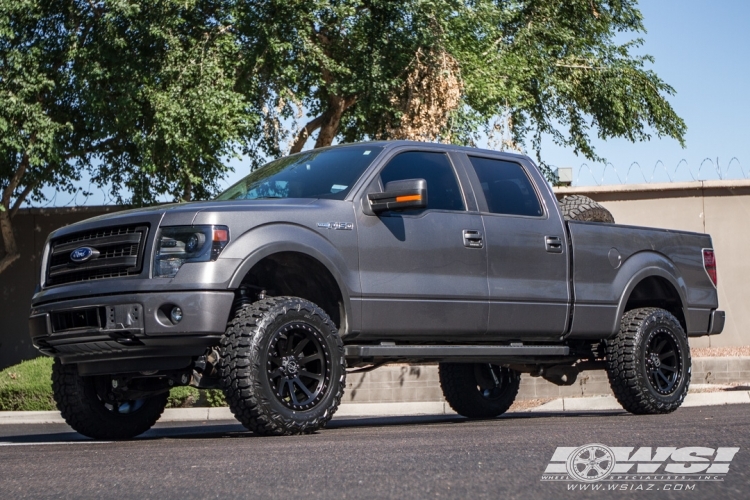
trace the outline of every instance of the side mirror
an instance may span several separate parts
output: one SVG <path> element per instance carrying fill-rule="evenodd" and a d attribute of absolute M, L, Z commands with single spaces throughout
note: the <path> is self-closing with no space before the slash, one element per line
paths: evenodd
<path fill-rule="evenodd" d="M 372 212 L 376 214 L 389 210 L 398 210 L 426 208 L 428 200 L 427 195 L 427 182 L 423 179 L 406 179 L 408 180 L 393 181 L 386 184 L 384 192 L 380 193 L 372 193 L 368 194 L 368 198 Z"/>

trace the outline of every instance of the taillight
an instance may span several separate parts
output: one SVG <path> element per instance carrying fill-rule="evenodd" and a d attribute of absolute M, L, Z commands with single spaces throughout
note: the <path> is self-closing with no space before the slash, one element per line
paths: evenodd
<path fill-rule="evenodd" d="M 703 259 L 704 267 L 709 277 L 715 286 L 717 286 L 717 277 L 716 260 L 714 252 L 712 249 L 703 249 Z"/>

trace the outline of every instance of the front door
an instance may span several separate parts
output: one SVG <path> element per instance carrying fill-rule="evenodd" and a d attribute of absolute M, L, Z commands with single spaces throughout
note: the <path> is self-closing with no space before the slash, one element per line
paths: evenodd
<path fill-rule="evenodd" d="M 486 332 L 488 314 L 487 291 L 487 263 L 484 245 L 471 244 L 464 237 L 466 230 L 480 236 L 483 231 L 480 214 L 467 212 L 465 198 L 449 155 L 436 151 L 405 151 L 394 156 L 379 173 L 379 190 L 388 182 L 409 179 L 426 179 L 428 207 L 420 211 L 386 212 L 376 216 L 358 212 L 358 225 L 362 298 L 362 338 L 373 337 L 408 341 L 452 340 L 467 340 L 479 338 Z"/>

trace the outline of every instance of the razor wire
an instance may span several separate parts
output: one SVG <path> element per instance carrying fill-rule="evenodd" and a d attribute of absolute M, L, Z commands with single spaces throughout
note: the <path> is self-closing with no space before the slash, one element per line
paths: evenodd
<path fill-rule="evenodd" d="M 591 185 L 589 184 L 581 184 L 582 181 L 593 181 L 596 186 L 617 184 L 621 185 L 662 182 L 674 183 L 675 182 L 717 180 L 733 180 L 750 179 L 750 168 L 746 169 L 737 157 L 732 157 L 723 168 L 719 158 L 714 159 L 706 157 L 702 160 L 695 171 L 686 159 L 681 159 L 671 171 L 662 160 L 657 160 L 651 169 L 645 168 L 637 161 L 632 162 L 626 167 L 622 166 L 618 167 L 610 162 L 592 166 L 587 163 L 582 163 L 575 172 L 571 185 Z M 617 180 L 606 181 L 608 172 Z M 666 176 L 666 180 L 657 179 L 657 173 Z M 554 164 L 549 166 L 557 168 Z"/>

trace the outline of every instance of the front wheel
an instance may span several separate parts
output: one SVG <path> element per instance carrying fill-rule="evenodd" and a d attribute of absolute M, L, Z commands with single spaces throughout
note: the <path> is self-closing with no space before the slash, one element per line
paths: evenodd
<path fill-rule="evenodd" d="M 336 328 L 326 313 L 316 305 L 304 299 L 292 297 L 272 297 L 239 308 L 230 322 L 222 341 L 221 377 L 225 396 L 234 415 L 245 427 L 260 435 L 288 435 L 313 432 L 322 427 L 331 419 L 341 400 L 345 384 L 343 345 Z"/>
<path fill-rule="evenodd" d="M 166 407 L 168 396 L 166 392 L 149 397 L 125 401 L 116 399 L 109 389 L 111 385 L 111 377 L 107 375 L 99 376 L 80 376 L 76 365 L 65 365 L 55 358 L 52 374 L 53 395 L 62 416 L 71 427 L 81 434 L 96 439 L 115 440 L 130 439 L 150 429 L 156 422 Z"/>
<path fill-rule="evenodd" d="M 493 418 L 507 411 L 512 404 L 518 392 L 520 384 L 520 374 L 511 369 L 487 363 L 439 363 L 439 375 L 441 387 L 446 400 L 454 411 L 468 418 Z"/>
<path fill-rule="evenodd" d="M 635 414 L 659 414 L 672 412 L 681 405 L 688 391 L 691 373 L 691 358 L 686 335 L 678 320 L 666 310 L 655 308 L 640 308 L 626 312 L 622 318 L 620 332 L 612 339 L 606 341 L 606 368 L 611 387 L 615 396 L 624 409 Z"/>

